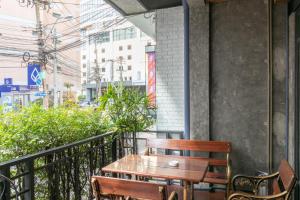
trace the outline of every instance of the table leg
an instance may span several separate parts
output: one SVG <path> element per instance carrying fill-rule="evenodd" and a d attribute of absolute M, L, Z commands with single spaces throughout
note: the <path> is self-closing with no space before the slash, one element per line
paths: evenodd
<path fill-rule="evenodd" d="M 188 181 L 184 181 L 183 184 L 184 185 L 183 190 L 183 200 L 188 200 L 189 185 L 189 182 Z"/>

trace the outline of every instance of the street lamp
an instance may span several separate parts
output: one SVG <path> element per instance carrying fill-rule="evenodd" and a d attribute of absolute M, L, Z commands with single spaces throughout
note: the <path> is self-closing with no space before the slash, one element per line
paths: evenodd
<path fill-rule="evenodd" d="M 52 15 L 52 16 L 56 18 L 56 20 L 50 32 L 51 34 L 53 30 L 53 32 L 54 38 L 53 36 L 54 50 L 54 59 L 53 76 L 53 96 L 54 100 L 53 102 L 55 108 L 58 104 L 58 99 L 57 82 L 57 52 L 56 54 L 57 44 L 58 42 L 57 35 L 56 31 L 55 26 L 58 22 L 59 20 L 64 19 L 70 20 L 73 19 L 73 16 L 68 16 L 62 17 L 61 14 L 53 12 Z"/>

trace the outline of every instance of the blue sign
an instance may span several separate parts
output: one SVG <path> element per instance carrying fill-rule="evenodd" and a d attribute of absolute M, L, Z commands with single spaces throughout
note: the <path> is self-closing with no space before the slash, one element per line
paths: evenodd
<path fill-rule="evenodd" d="M 38 92 L 34 94 L 34 96 L 45 97 L 47 95 L 46 92 Z"/>
<path fill-rule="evenodd" d="M 0 92 L 11 92 L 11 86 L 4 85 L 0 85 Z"/>
<path fill-rule="evenodd" d="M 13 83 L 12 78 L 4 78 L 4 85 L 12 85 Z"/>
<path fill-rule="evenodd" d="M 42 85 L 41 69 L 39 64 L 28 64 L 28 85 L 31 86 L 35 85 L 39 86 Z"/>

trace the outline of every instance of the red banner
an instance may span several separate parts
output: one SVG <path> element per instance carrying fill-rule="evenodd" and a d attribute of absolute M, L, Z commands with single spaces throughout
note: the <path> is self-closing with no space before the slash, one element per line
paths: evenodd
<path fill-rule="evenodd" d="M 155 52 L 149 52 L 148 55 L 148 86 L 147 90 L 148 96 L 152 105 L 156 105 L 156 65 L 155 56 Z"/>

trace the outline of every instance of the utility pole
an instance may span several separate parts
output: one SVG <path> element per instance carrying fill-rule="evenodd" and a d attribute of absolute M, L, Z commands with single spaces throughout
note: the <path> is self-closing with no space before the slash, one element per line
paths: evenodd
<path fill-rule="evenodd" d="M 99 96 L 100 98 L 102 94 L 101 87 L 102 87 L 101 84 L 102 77 L 101 72 L 101 70 L 98 64 L 98 57 L 97 44 L 96 35 L 94 38 L 95 52 L 94 50 L 95 54 L 95 65 L 96 65 L 94 69 L 94 79 L 96 83 L 96 97 L 98 100 Z"/>
<path fill-rule="evenodd" d="M 125 71 L 123 67 L 123 58 L 121 57 L 120 56 L 119 61 L 118 59 L 120 66 L 119 64 L 119 69 L 115 71 L 119 71 L 120 75 L 120 81 L 123 82 L 123 72 Z"/>
<path fill-rule="evenodd" d="M 46 71 L 46 67 L 44 64 L 44 56 L 45 58 L 44 51 L 44 46 L 43 35 L 41 19 L 40 10 L 40 4 L 41 6 L 40 0 L 36 0 L 35 3 L 36 22 L 36 27 L 38 35 L 38 58 L 41 69 L 41 71 Z M 48 99 L 47 94 L 43 99 L 43 106 L 46 108 L 48 108 Z M 46 92 L 46 81 L 44 78 L 42 81 L 43 92 Z"/>
<path fill-rule="evenodd" d="M 54 59 L 53 76 L 53 95 L 54 99 L 53 103 L 54 107 L 57 107 L 58 105 L 58 100 L 57 83 L 57 51 L 56 53 L 57 48 L 57 44 L 58 40 L 57 37 L 56 28 L 54 28 L 54 35 L 53 39 L 54 47 Z"/>

